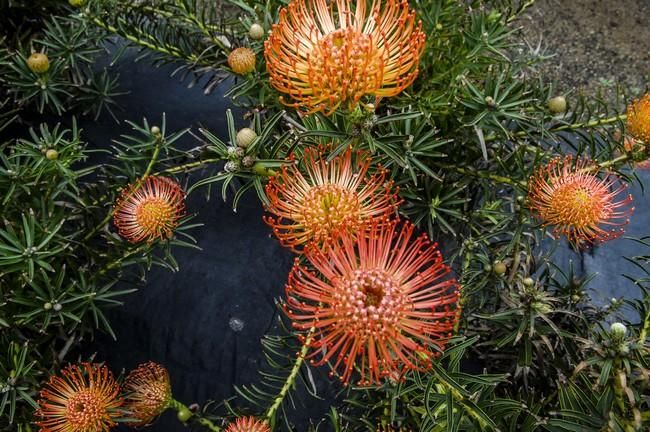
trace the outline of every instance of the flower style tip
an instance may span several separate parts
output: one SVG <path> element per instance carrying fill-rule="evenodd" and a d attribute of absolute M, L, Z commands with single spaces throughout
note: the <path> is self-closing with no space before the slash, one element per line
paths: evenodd
<path fill-rule="evenodd" d="M 174 179 L 163 177 L 151 176 L 130 185 L 123 190 L 115 205 L 114 214 L 114 223 L 122 237 L 133 243 L 138 243 L 145 240 L 149 242 L 159 239 L 167 239 L 171 237 L 179 222 L 185 213 L 185 195 L 180 185 Z"/>
<path fill-rule="evenodd" d="M 556 235 L 563 235 L 578 248 L 587 247 L 595 243 L 614 239 L 624 232 L 623 226 L 627 224 L 634 208 L 628 205 L 634 200 L 627 190 L 627 185 L 616 175 L 609 173 L 602 178 L 598 176 L 588 159 L 579 159 L 574 162 L 572 155 L 564 158 L 557 158 L 538 169 L 529 181 L 529 197 L 530 207 L 542 221 L 544 225 L 552 225 Z"/>
<path fill-rule="evenodd" d="M 254 417 L 249 416 L 247 417 L 241 417 L 237 419 L 232 423 L 231 422 L 225 430 L 225 432 L 271 432 L 269 425 L 265 422 Z"/>
<path fill-rule="evenodd" d="M 299 253 L 306 244 L 313 242 L 324 247 L 338 231 L 345 230 L 354 233 L 370 223 L 388 220 L 401 202 L 391 180 L 387 181 L 387 170 L 377 166 L 373 174 L 369 173 L 372 163 L 371 158 L 364 152 L 348 149 L 328 162 L 327 156 L 330 146 L 305 148 L 301 159 L 304 170 L 304 175 L 297 163 L 283 167 L 279 174 L 271 178 L 266 187 L 266 193 L 270 202 L 266 210 L 273 215 L 264 219 L 272 228 L 276 236 L 282 244 Z M 295 163 L 296 155 L 291 158 Z"/>
<path fill-rule="evenodd" d="M 646 144 L 650 144 L 650 93 L 647 93 L 639 99 L 632 102 L 627 109 L 627 129 L 628 133 L 638 140 L 645 142 Z"/>
<path fill-rule="evenodd" d="M 39 406 L 35 416 L 41 419 L 35 423 L 42 432 L 106 432 L 117 423 L 117 419 L 122 416 L 121 408 L 123 401 L 119 396 L 119 387 L 112 374 L 106 366 L 92 363 L 83 363 L 79 365 L 71 365 L 63 369 L 60 376 L 51 376 L 40 393 Z"/>
<path fill-rule="evenodd" d="M 355 237 L 344 231 L 338 239 L 325 251 L 311 246 L 305 249 L 306 266 L 296 261 L 286 286 L 287 303 L 285 309 L 295 328 L 302 331 L 313 329 L 314 335 L 310 342 L 312 363 L 320 366 L 330 361 L 344 383 L 348 383 L 356 367 L 360 374 L 359 385 L 380 384 L 383 379 L 399 380 L 407 370 L 427 370 L 432 360 L 444 350 L 459 317 L 459 285 L 455 279 L 449 277 L 450 268 L 443 263 L 441 253 L 425 234 L 414 237 L 415 226 L 407 222 L 398 227 L 398 222 L 392 220 L 389 224 L 371 226 L 366 232 Z"/>
<path fill-rule="evenodd" d="M 289 97 L 290 101 L 281 100 L 287 105 L 299 108 L 308 113 L 323 111 L 329 116 L 343 104 L 353 109 L 364 96 L 374 96 L 377 104 L 381 97 L 395 96 L 411 85 L 417 76 L 419 60 L 424 48 L 426 38 L 414 11 L 410 9 L 407 0 L 372 1 L 368 10 L 366 0 L 292 0 L 280 13 L 279 22 L 273 26 L 270 37 L 265 41 L 265 56 L 272 86 Z"/>
<path fill-rule="evenodd" d="M 168 408 L 172 400 L 172 392 L 169 374 L 165 367 L 159 364 L 150 361 L 140 365 L 135 369 L 130 372 L 123 384 L 123 389 L 126 394 L 125 399 L 125 408 L 131 418 L 135 420 L 134 426 L 144 426 L 151 423 Z"/>

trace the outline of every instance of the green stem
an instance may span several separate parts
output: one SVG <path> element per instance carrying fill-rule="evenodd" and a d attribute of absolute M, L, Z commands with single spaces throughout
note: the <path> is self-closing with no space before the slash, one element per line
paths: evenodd
<path fill-rule="evenodd" d="M 222 158 L 208 158 L 210 159 L 205 159 L 198 161 L 193 162 L 180 165 L 157 172 L 153 175 L 166 174 L 172 174 L 176 173 L 189 171 L 196 168 L 212 163 L 216 163 L 222 161 Z"/>
<path fill-rule="evenodd" d="M 293 386 L 307 354 L 310 348 L 311 341 L 316 329 L 313 326 L 308 333 L 304 343 L 288 376 L 283 386 L 274 401 L 265 414 L 266 419 L 270 422 L 274 418 L 275 414 L 280 407 L 284 399 Z"/>
<path fill-rule="evenodd" d="M 564 125 L 552 128 L 547 131 L 551 132 L 558 132 L 570 130 L 582 129 L 586 129 L 618 122 L 627 118 L 626 113 L 612 117 L 603 119 L 598 119 L 587 122 Z M 492 135 L 485 137 L 485 142 L 490 142 L 502 138 L 498 135 Z M 528 131 L 521 131 L 514 134 L 513 137 L 520 138 L 529 135 Z"/>
<path fill-rule="evenodd" d="M 650 327 L 650 310 L 649 308 L 643 321 L 642 326 L 639 337 L 639 344 L 643 346 L 646 344 L 647 334 L 648 330 Z"/>
<path fill-rule="evenodd" d="M 221 432 L 222 430 L 219 426 L 215 425 L 212 421 L 193 412 L 184 404 L 176 400 L 172 399 L 169 404 L 169 407 L 175 410 L 179 413 L 179 417 L 181 417 L 181 413 L 190 413 L 188 420 L 192 420 L 193 422 L 205 427 L 211 431 L 216 432 Z M 186 421 L 183 422 L 186 423 Z"/>

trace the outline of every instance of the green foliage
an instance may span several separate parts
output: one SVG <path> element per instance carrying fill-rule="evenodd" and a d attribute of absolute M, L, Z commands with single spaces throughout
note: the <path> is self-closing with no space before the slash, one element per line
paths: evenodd
<path fill-rule="evenodd" d="M 625 122 L 619 111 L 629 95 L 618 94 L 612 104 L 597 96 L 570 95 L 565 113 L 551 112 L 546 102 L 556 94 L 535 67 L 546 55 L 520 41 L 517 19 L 533 1 L 413 0 L 428 38 L 416 83 L 399 96 L 353 110 L 303 116 L 280 105 L 277 92 L 270 87 L 262 53 L 264 40 L 251 40 L 247 31 L 254 22 L 268 32 L 286 1 L 231 0 L 225 5 L 195 0 L 128 1 L 96 0 L 75 11 L 44 1 L 32 25 L 19 24 L 13 13 L 25 5 L 14 1 L 0 23 L 13 26 L 15 37 L 2 33 L 0 52 L 0 132 L 12 131 L 0 154 L 0 429 L 21 430 L 30 420 L 39 383 L 72 353 L 83 335 L 98 329 L 112 333 L 104 311 L 133 289 L 133 282 L 142 280 L 153 263 L 177 271 L 172 246 L 193 246 L 188 217 L 169 242 L 132 245 L 115 234 L 110 222 L 113 205 L 121 189 L 145 175 L 193 175 L 186 191 L 207 190 L 220 184 L 222 197 L 236 207 L 243 194 L 254 190 L 265 205 L 264 183 L 294 154 L 298 159 L 305 146 L 330 144 L 330 159 L 351 147 L 371 153 L 374 163 L 388 169 L 403 201 L 399 212 L 440 242 L 462 285 L 462 319 L 449 347 L 429 371 L 413 372 L 377 388 L 346 387 L 330 408 L 328 423 L 315 421 L 310 430 L 363 431 L 571 431 L 644 431 L 650 423 L 649 386 L 650 276 L 647 254 L 628 258 L 644 275 L 620 280 L 638 287 L 642 295 L 600 308 L 591 300 L 589 283 L 598 276 L 577 274 L 572 264 L 555 263 L 554 248 L 527 207 L 528 180 L 535 169 L 557 155 L 570 154 L 592 158 L 598 165 L 634 180 L 631 150 L 623 145 Z M 75 123 L 68 129 L 37 124 L 18 130 L 21 113 L 46 112 L 111 113 L 119 98 L 119 77 L 95 68 L 106 39 L 120 36 L 114 58 L 132 46 L 155 65 L 176 64 L 174 75 L 205 86 L 206 94 L 233 75 L 225 60 L 232 49 L 247 45 L 256 53 L 257 69 L 246 77 L 237 76 L 226 95 L 239 104 L 257 137 L 239 146 L 233 113 L 227 110 L 227 140 L 204 128 L 191 133 L 201 144 L 191 151 L 180 151 L 175 145 L 190 129 L 168 134 L 164 120 L 157 131 L 146 120 L 102 153 L 108 162 L 91 166 L 90 153 Z M 233 390 L 239 396 L 220 405 L 208 404 L 200 413 L 223 421 L 244 411 L 266 418 L 275 429 L 291 430 L 295 390 L 319 397 L 301 342 L 310 337 L 281 326 L 281 334 L 262 339 L 267 365 L 260 370 L 261 382 Z M 25 60 L 32 51 L 47 51 L 52 66 L 46 74 L 30 72 Z M 606 330 L 606 321 L 623 321 L 629 330 L 625 336 Z M 650 246 L 649 238 L 635 240 L 639 245 Z M 618 314 L 626 307 L 628 320 Z"/>

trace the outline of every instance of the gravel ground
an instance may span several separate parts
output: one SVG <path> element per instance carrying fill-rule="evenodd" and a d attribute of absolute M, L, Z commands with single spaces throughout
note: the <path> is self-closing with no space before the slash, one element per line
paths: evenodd
<path fill-rule="evenodd" d="M 640 94 L 650 83 L 650 0 L 538 0 L 521 20 L 526 38 L 536 44 L 540 39 L 549 54 L 556 54 L 542 68 L 550 80 L 557 82 L 559 90 L 565 92 L 576 90 L 592 93 L 603 87 L 612 88 L 616 83 L 626 88 L 629 94 Z"/>

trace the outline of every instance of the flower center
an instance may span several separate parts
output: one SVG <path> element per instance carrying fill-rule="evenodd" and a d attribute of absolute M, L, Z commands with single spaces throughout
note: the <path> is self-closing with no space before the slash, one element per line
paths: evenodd
<path fill-rule="evenodd" d="M 150 197 L 140 204 L 136 211 L 136 218 L 138 223 L 142 228 L 145 231 L 150 234 L 157 234 L 163 231 L 173 229 L 174 207 L 167 201 L 157 197 Z"/>
<path fill-rule="evenodd" d="M 592 196 L 593 191 L 590 191 L 581 186 L 574 183 L 567 183 L 557 188 L 551 199 L 550 206 L 552 210 L 563 223 L 579 228 L 590 226 L 597 223 L 601 218 L 602 205 L 597 196 Z"/>
<path fill-rule="evenodd" d="M 339 325 L 347 331 L 365 339 L 371 336 L 379 338 L 390 337 L 397 331 L 400 320 L 408 304 L 408 297 L 401 292 L 400 286 L 391 275 L 380 269 L 371 269 L 367 270 L 357 269 L 349 277 L 341 280 L 333 309 L 337 312 Z"/>
<path fill-rule="evenodd" d="M 346 226 L 353 230 L 360 222 L 361 214 L 361 209 L 358 197 L 356 193 L 337 185 L 329 184 L 314 187 L 309 190 L 304 200 L 304 205 L 303 218 L 305 227 L 315 232 L 315 240 L 322 241 L 326 239 L 335 229 Z"/>
<path fill-rule="evenodd" d="M 71 424 L 75 426 L 75 430 L 83 431 L 90 430 L 99 430 L 99 424 L 100 426 L 106 413 L 103 403 L 89 390 L 81 390 L 72 396 L 66 403 L 66 418 Z"/>
<path fill-rule="evenodd" d="M 308 58 L 308 67 L 311 87 L 315 96 L 323 102 L 334 103 L 344 101 L 358 101 L 363 95 L 373 93 L 380 88 L 383 77 L 383 50 L 377 47 L 370 35 L 362 33 L 352 27 L 335 30 L 319 40 Z"/>

